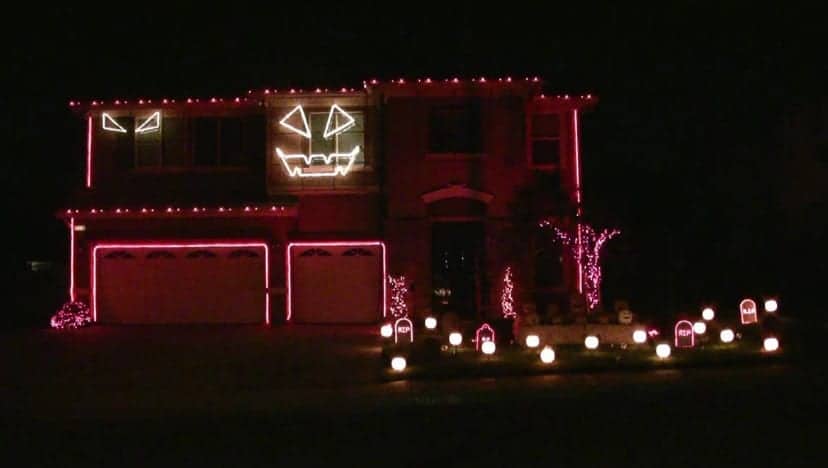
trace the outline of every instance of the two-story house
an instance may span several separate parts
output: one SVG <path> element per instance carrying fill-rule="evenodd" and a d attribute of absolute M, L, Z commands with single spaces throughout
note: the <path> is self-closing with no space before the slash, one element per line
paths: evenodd
<path fill-rule="evenodd" d="M 70 207 L 60 213 L 70 231 L 70 297 L 89 302 L 97 323 L 375 323 L 387 316 L 388 275 L 406 275 L 414 313 L 455 313 L 467 319 L 499 316 L 501 279 L 507 265 L 515 272 L 519 302 L 545 307 L 550 304 L 566 305 L 569 294 L 579 288 L 579 267 L 566 260 L 547 234 L 537 228 L 538 220 L 552 216 L 564 226 L 571 225 L 580 211 L 579 111 L 594 104 L 592 96 L 543 96 L 538 79 L 367 81 L 362 89 L 258 91 L 234 99 L 165 99 L 70 103 L 86 120 L 86 176 Z"/>

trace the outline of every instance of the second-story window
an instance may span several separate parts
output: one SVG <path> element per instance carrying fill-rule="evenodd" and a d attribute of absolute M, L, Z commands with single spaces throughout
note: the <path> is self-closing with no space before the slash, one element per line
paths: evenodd
<path fill-rule="evenodd" d="M 428 153 L 457 153 L 476 154 L 482 152 L 482 139 L 480 105 L 474 101 L 467 103 L 436 106 L 431 109 L 429 117 Z"/>
<path fill-rule="evenodd" d="M 530 147 L 529 162 L 531 166 L 543 168 L 553 168 L 558 166 L 560 162 L 561 147 L 560 132 L 560 118 L 559 114 L 549 113 L 551 114 L 536 114 L 531 116 L 530 139 Z"/>
<path fill-rule="evenodd" d="M 324 139 L 324 133 L 329 116 L 329 112 L 311 112 L 309 116 L 309 123 L 311 131 L 311 138 L 309 142 L 308 154 L 320 154 L 329 155 L 335 153 L 348 153 L 358 145 L 361 149 L 356 155 L 354 162 L 354 167 L 360 167 L 364 165 L 365 148 L 364 143 L 364 117 L 363 112 L 347 110 L 348 114 L 354 119 L 354 124 L 346 130 Z M 346 123 L 345 118 L 340 114 L 334 114 L 331 127 L 336 128 Z M 314 161 L 315 164 L 321 164 L 321 161 Z"/>

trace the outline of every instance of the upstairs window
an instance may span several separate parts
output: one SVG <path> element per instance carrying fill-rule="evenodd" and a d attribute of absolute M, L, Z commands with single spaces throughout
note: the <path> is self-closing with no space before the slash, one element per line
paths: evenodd
<path fill-rule="evenodd" d="M 459 153 L 474 154 L 482 152 L 482 139 L 480 106 L 476 103 L 459 104 L 432 107 L 429 116 L 429 128 L 428 147 L 429 153 Z"/>
<path fill-rule="evenodd" d="M 560 162 L 561 149 L 560 126 L 561 123 L 559 114 L 536 114 L 531 117 L 529 158 L 530 166 L 541 168 L 557 168 Z"/>
<path fill-rule="evenodd" d="M 325 139 L 324 134 L 330 112 L 310 112 L 309 117 L 311 136 L 309 143 L 308 154 L 317 154 L 330 155 L 336 153 L 348 153 L 359 145 L 360 149 L 356 156 L 354 162 L 354 167 L 361 167 L 365 164 L 364 129 L 364 112 L 345 110 L 354 120 L 354 124 L 344 131 Z M 335 128 L 348 123 L 345 117 L 338 113 L 334 113 L 330 127 Z M 322 165 L 323 161 L 313 160 L 314 165 Z"/>

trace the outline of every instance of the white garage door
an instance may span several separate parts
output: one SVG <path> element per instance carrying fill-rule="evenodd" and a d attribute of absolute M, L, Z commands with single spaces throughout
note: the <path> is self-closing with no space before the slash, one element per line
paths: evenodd
<path fill-rule="evenodd" d="M 163 323 L 262 323 L 268 321 L 267 275 L 268 249 L 265 243 L 211 244 L 97 245 L 93 253 L 93 311 L 97 321 L 103 323 L 146 324 Z"/>
<path fill-rule="evenodd" d="M 289 302 L 289 320 L 302 323 L 375 323 L 383 317 L 385 304 L 384 298 L 385 254 L 384 245 L 378 242 L 363 243 L 292 243 L 288 248 Z"/>

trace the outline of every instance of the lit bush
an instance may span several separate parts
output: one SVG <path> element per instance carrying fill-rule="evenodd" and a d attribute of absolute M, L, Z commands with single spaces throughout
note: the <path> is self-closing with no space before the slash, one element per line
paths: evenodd
<path fill-rule="evenodd" d="M 89 306 L 82 302 L 77 301 L 73 302 L 71 301 L 63 304 L 56 314 L 51 317 L 50 324 L 52 328 L 59 329 L 73 329 L 82 327 L 88 325 L 92 322 Z"/>

